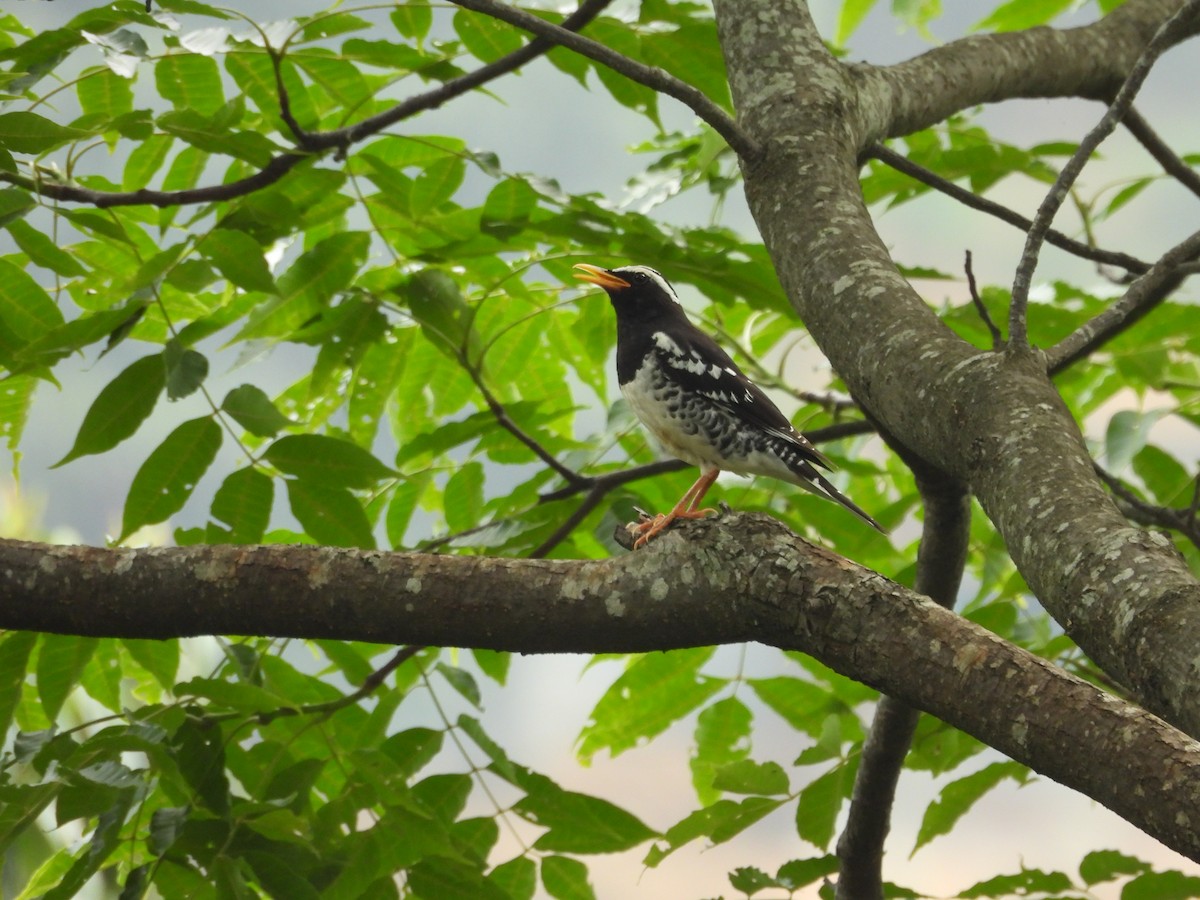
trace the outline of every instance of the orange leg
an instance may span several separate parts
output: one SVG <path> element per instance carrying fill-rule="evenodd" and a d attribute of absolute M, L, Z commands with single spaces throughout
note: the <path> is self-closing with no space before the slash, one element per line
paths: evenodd
<path fill-rule="evenodd" d="M 675 520 L 682 518 L 687 519 L 702 518 L 715 510 L 709 509 L 697 509 L 700 502 L 717 478 L 720 470 L 714 469 L 708 472 L 702 473 L 698 480 L 693 484 L 669 513 L 657 515 L 651 519 L 636 526 L 630 526 L 631 532 L 638 536 L 634 543 L 634 549 L 640 548 L 665 529 Z"/>

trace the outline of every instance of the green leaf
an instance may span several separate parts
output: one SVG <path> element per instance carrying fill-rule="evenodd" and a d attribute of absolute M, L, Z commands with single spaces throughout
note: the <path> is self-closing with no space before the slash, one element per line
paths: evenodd
<path fill-rule="evenodd" d="M 37 205 L 29 191 L 12 188 L 0 189 L 0 226 L 7 226 L 21 219 Z"/>
<path fill-rule="evenodd" d="M 236 471 L 227 476 L 214 495 L 211 506 L 211 512 L 214 517 L 230 527 L 230 542 L 248 544 L 261 542 L 269 522 L 274 496 L 274 481 L 256 468 L 248 467 Z"/>
<path fill-rule="evenodd" d="M 796 825 L 798 836 L 822 849 L 826 849 L 833 838 L 837 818 L 853 778 L 852 767 L 843 764 L 839 764 L 812 781 L 801 791 L 796 812 Z"/>
<path fill-rule="evenodd" d="M 795 891 L 839 870 L 839 859 L 832 854 L 824 856 L 802 860 L 792 860 L 782 865 L 777 872 L 776 879 L 789 890 Z"/>
<path fill-rule="evenodd" d="M 229 391 L 221 404 L 221 408 L 251 434 L 262 437 L 272 437 L 280 430 L 294 423 L 280 412 L 266 393 L 255 385 L 244 384 Z"/>
<path fill-rule="evenodd" d="M 199 250 L 228 281 L 245 290 L 274 294 L 277 290 L 274 279 L 270 272 L 261 245 L 245 232 L 220 228 L 209 233 L 199 245 Z"/>
<path fill-rule="evenodd" d="M 519 31 L 493 17 L 463 10 L 458 10 L 453 17 L 454 28 L 469 52 L 485 63 L 492 62 L 522 46 L 523 40 Z"/>
<path fill-rule="evenodd" d="M 1172 412 L 1169 408 L 1143 412 L 1132 410 L 1125 410 L 1115 413 L 1109 421 L 1105 438 L 1105 451 L 1107 467 L 1114 475 L 1122 473 L 1141 449 L 1146 446 L 1151 430 L 1158 421 Z"/>
<path fill-rule="evenodd" d="M 34 632 L 11 631 L 0 637 L 0 734 L 7 734 L 13 719 L 13 715 L 21 699 L 22 687 L 25 681 L 27 663 L 30 655 L 38 639 L 38 634 Z M 5 805 L 0 802 L 0 810 Z"/>
<path fill-rule="evenodd" d="M 180 646 L 178 640 L 123 639 L 122 643 L 133 658 L 154 677 L 157 682 L 166 690 L 170 691 L 174 689 L 180 661 Z"/>
<path fill-rule="evenodd" d="M 478 462 L 474 461 L 461 466 L 447 481 L 443 495 L 443 505 L 447 526 L 452 533 L 466 530 L 479 524 L 483 508 L 483 495 L 484 473 L 483 466 Z"/>
<path fill-rule="evenodd" d="M 564 790 L 545 776 L 525 773 L 517 781 L 529 793 L 512 807 L 519 814 L 528 820 L 549 830 L 538 838 L 534 845 L 538 850 L 577 853 L 606 853 L 627 850 L 654 837 L 656 833 L 629 812 L 606 800 L 579 793 Z"/>
<path fill-rule="evenodd" d="M 959 894 L 960 898 L 989 898 L 1013 895 L 1052 894 L 1068 891 L 1072 888 L 1071 880 L 1062 872 L 1049 872 L 1033 869 L 1025 869 L 1015 874 L 997 876 L 974 885 Z M 1165 900 L 1165 895 L 1142 895 L 1138 900 Z M 1121 897 L 1126 900 L 1124 893 Z"/>
<path fill-rule="evenodd" d="M 750 751 L 752 713 L 737 697 L 728 697 L 705 708 L 699 715 L 695 732 L 696 749 L 690 761 L 693 785 L 702 804 L 711 804 L 720 798 L 720 792 L 713 784 L 714 774 L 727 764 L 746 758 Z"/>
<path fill-rule="evenodd" d="M 469 864 L 439 856 L 428 856 L 420 861 L 408 871 L 408 885 L 415 897 L 451 900 L 510 900 L 507 894 L 485 879 L 479 869 Z"/>
<path fill-rule="evenodd" d="M 56 886 L 43 895 L 43 900 L 66 900 L 75 896 L 87 881 L 96 873 L 111 854 L 122 845 L 121 830 L 127 814 L 133 803 L 135 795 L 132 790 L 123 790 L 116 793 L 113 805 L 99 816 L 96 826 L 90 835 L 84 850 L 77 858 Z"/>
<path fill-rule="evenodd" d="M 155 354 L 135 361 L 104 387 L 85 415 L 71 450 L 51 468 L 55 468 L 81 456 L 105 452 L 134 434 L 153 409 L 165 385 L 165 370 L 161 354 Z"/>
<path fill-rule="evenodd" d="M 163 351 L 163 360 L 166 370 L 165 382 L 168 399 L 177 400 L 190 395 L 200 388 L 207 376 L 209 367 L 208 359 L 197 351 L 183 346 L 179 341 L 173 339 L 168 341 Z"/>
<path fill-rule="evenodd" d="M 206 727 L 190 719 L 185 719 L 173 734 L 172 741 L 175 758 L 180 774 L 195 794 L 189 800 L 219 815 L 227 814 L 229 807 L 229 784 L 226 772 L 225 738 L 219 728 Z"/>
<path fill-rule="evenodd" d="M 1200 877 L 1186 875 L 1177 871 L 1146 872 L 1134 878 L 1123 887 L 1120 900 L 1192 900 L 1200 896 Z"/>
<path fill-rule="evenodd" d="M 142 526 L 162 522 L 182 508 L 201 477 L 213 462 L 222 440 L 222 429 L 210 415 L 182 423 L 150 454 L 135 476 L 125 503 L 120 541 Z"/>
<path fill-rule="evenodd" d="M 46 152 L 66 143 L 89 136 L 90 132 L 60 125 L 35 113 L 25 111 L 0 114 L 0 148 L 20 153 L 37 154 Z"/>
<path fill-rule="evenodd" d="M 644 655 L 637 658 L 613 684 L 593 709 L 590 722 L 581 732 L 578 754 L 586 762 L 599 750 L 606 749 L 613 756 L 632 748 L 645 738 L 653 737 L 693 710 L 725 685 L 724 680 L 699 675 L 698 670 L 712 656 L 713 648 L 693 648 Z"/>
<path fill-rule="evenodd" d="M 56 304 L 27 272 L 5 259 L 0 259 L 0 360 L 6 351 L 11 355 L 22 349 L 21 345 L 35 340 L 63 323 L 64 319 Z M 5 331 L 11 332 L 12 339 L 5 340 Z"/>
<path fill-rule="evenodd" d="M 98 642 L 96 638 L 88 638 L 70 635 L 44 634 L 38 651 L 37 676 L 38 691 L 47 717 L 51 722 L 56 720 L 64 702 L 79 680 L 84 668 L 95 651 Z"/>
<path fill-rule="evenodd" d="M 972 27 L 976 30 L 989 30 L 1000 32 L 1024 30 L 1045 24 L 1072 6 L 1072 0 L 1010 0 L 998 7 L 982 20 Z"/>
<path fill-rule="evenodd" d="M 541 875 L 542 883 L 548 893 L 557 900 L 595 900 L 595 893 L 588 879 L 588 871 L 585 864 L 569 857 L 552 855 L 544 857 L 541 861 Z"/>
<path fill-rule="evenodd" d="M 507 652 L 495 651 L 484 649 L 473 649 L 472 655 L 476 663 L 485 674 L 501 686 L 505 684 L 511 661 L 511 654 Z"/>
<path fill-rule="evenodd" d="M 665 834 L 666 846 L 658 845 L 651 848 L 644 861 L 647 866 L 655 867 L 674 850 L 700 837 L 706 837 L 714 844 L 722 843 L 731 839 L 783 805 L 784 799 L 751 796 L 737 802 L 725 799 L 693 812 L 669 828 Z"/>
<path fill-rule="evenodd" d="M 396 548 L 403 546 L 405 535 L 418 503 L 432 482 L 432 473 L 427 471 L 406 478 L 396 486 L 386 514 L 386 526 L 389 543 Z"/>
<path fill-rule="evenodd" d="M 368 451 L 349 441 L 324 435 L 305 434 L 285 436 L 275 441 L 264 454 L 266 459 L 282 471 L 308 481 L 331 487 L 358 488 L 363 489 L 373 487 L 379 480 L 398 476 L 396 472 L 383 464 Z"/>
<path fill-rule="evenodd" d="M 507 239 L 523 230 L 538 202 L 538 195 L 526 180 L 518 178 L 506 178 L 500 182 L 489 192 L 481 211 L 480 230 L 499 239 Z"/>
<path fill-rule="evenodd" d="M 475 680 L 470 673 L 463 669 L 446 665 L 440 661 L 435 668 L 441 674 L 454 689 L 477 709 L 481 709 L 481 693 Z"/>
<path fill-rule="evenodd" d="M 779 764 L 774 762 L 757 763 L 747 758 L 724 766 L 717 771 L 712 786 L 719 790 L 733 793 L 770 795 L 790 793 L 790 784 L 787 774 Z"/>
<path fill-rule="evenodd" d="M 330 487 L 303 479 L 286 479 L 290 508 L 309 536 L 319 543 L 332 546 L 374 548 L 375 542 L 370 522 L 361 504 L 349 491 L 339 487 Z"/>
<path fill-rule="evenodd" d="M 397 30 L 402 36 L 420 41 L 424 39 L 431 27 L 433 18 L 431 9 L 424 0 L 415 0 L 400 5 L 390 13 L 390 18 Z"/>
<path fill-rule="evenodd" d="M 843 0 L 833 43 L 840 47 L 844 47 L 849 39 L 875 5 L 876 0 Z"/>
<path fill-rule="evenodd" d="M 427 268 L 413 275 L 405 291 L 411 313 L 430 342 L 456 360 L 465 351 L 471 360 L 478 355 L 467 348 L 469 338 L 477 340 L 472 329 L 473 312 L 462 297 L 457 284 L 449 274 L 439 269 Z"/>
<path fill-rule="evenodd" d="M 991 764 L 976 772 L 951 782 L 943 788 L 938 799 L 927 808 L 914 846 L 914 852 L 940 835 L 950 833 L 957 821 L 968 812 L 977 800 L 1005 779 L 1012 779 L 1022 785 L 1029 779 L 1028 769 L 1016 762 L 1006 761 Z"/>
<path fill-rule="evenodd" d="M 782 717 L 795 729 L 815 737 L 820 734 L 826 715 L 835 708 L 835 702 L 828 692 L 812 682 L 788 676 L 747 680 L 755 693 L 765 704 Z"/>
<path fill-rule="evenodd" d="M 1124 875 L 1139 875 L 1149 870 L 1149 864 L 1139 859 L 1126 855 L 1114 850 L 1103 850 L 1090 852 L 1082 860 L 1079 868 L 1080 876 L 1089 886 L 1103 882 L 1113 880 Z"/>
<path fill-rule="evenodd" d="M 744 893 L 749 897 L 762 890 L 772 887 L 779 887 L 779 883 L 773 878 L 757 868 L 751 867 L 739 867 L 729 874 L 729 882 L 735 889 Z"/>
<path fill-rule="evenodd" d="M 533 860 L 525 856 L 518 856 L 495 867 L 487 876 L 487 880 L 501 889 L 509 900 L 533 900 L 537 887 L 537 867 Z"/>
<path fill-rule="evenodd" d="M 446 157 L 429 164 L 413 182 L 409 195 L 410 211 L 413 216 L 419 219 L 432 213 L 451 199 L 464 180 L 466 168 L 465 161 L 456 157 Z"/>
<path fill-rule="evenodd" d="M 212 57 L 195 54 L 174 53 L 160 58 L 155 66 L 155 80 L 158 94 L 179 110 L 192 110 L 207 117 L 217 112 L 225 103 L 221 74 L 215 61 Z"/>

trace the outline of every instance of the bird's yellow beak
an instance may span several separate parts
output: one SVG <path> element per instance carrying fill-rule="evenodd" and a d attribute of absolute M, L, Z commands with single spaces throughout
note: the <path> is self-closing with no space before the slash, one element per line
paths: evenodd
<path fill-rule="evenodd" d="M 607 290 L 612 289 L 622 289 L 631 287 L 630 283 L 606 270 L 597 266 L 586 264 L 576 264 L 573 268 L 580 271 L 573 276 L 576 278 L 597 285 Z"/>

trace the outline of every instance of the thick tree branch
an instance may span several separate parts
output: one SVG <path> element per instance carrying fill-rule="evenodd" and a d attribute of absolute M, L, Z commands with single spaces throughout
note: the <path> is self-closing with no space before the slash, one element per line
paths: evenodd
<path fill-rule="evenodd" d="M 1114 130 L 1130 106 L 1154 64 L 1162 53 L 1191 33 L 1200 18 L 1200 0 L 1187 0 L 1156 32 L 1140 55 L 1098 123 L 1086 135 L 1059 174 L 1040 206 L 1031 227 L 1014 277 L 1009 322 L 1009 348 L 1021 352 L 1028 348 L 1027 319 L 1028 297 L 1041 249 L 1054 218 L 1082 170 L 1102 141 Z"/>
<path fill-rule="evenodd" d="M 887 67 L 855 66 L 851 71 L 859 98 L 855 112 L 860 122 L 857 145 L 862 149 L 880 139 L 910 134 L 940 122 L 957 112 L 982 104 L 1018 98 L 1079 97 L 1110 101 L 1161 24 L 1179 8 L 1179 0 L 1131 0 L 1093 24 L 1071 29 L 1038 28 L 1006 33 L 974 35 L 945 44 L 907 61 Z M 1200 22 L 1193 21 L 1174 38 L 1177 43 L 1197 33 Z"/>
<path fill-rule="evenodd" d="M 162 638 L 215 633 L 476 647 L 532 653 L 642 651 L 752 640 L 809 653 L 836 670 L 936 715 L 1044 774 L 1087 794 L 1186 856 L 1200 861 L 1200 833 L 1188 824 L 1200 804 L 1200 746 L 1155 717 L 1048 664 L 912 591 L 798 538 L 768 516 L 746 515 L 687 522 L 636 554 L 599 561 L 522 560 L 345 550 L 298 546 L 220 546 L 111 550 L 0 541 L 0 627 L 135 638 Z"/>
<path fill-rule="evenodd" d="M 855 780 L 847 821 L 836 847 L 841 866 L 836 891 L 837 900 L 872 900 L 883 897 L 882 863 L 896 787 L 920 716 L 917 709 L 898 699 L 884 694 L 877 705 L 870 731 L 863 745 L 862 758 Z M 914 589 L 948 610 L 955 604 L 965 566 L 969 544 L 970 496 L 963 485 L 936 472 L 927 472 L 918 465 L 914 469 L 925 512 Z"/>
<path fill-rule="evenodd" d="M 550 40 L 597 62 L 634 81 L 675 99 L 687 106 L 724 138 L 731 148 L 742 158 L 754 158 L 760 150 L 755 143 L 722 108 L 693 86 L 656 67 L 647 66 L 629 58 L 593 40 L 571 32 L 520 9 L 492 0 L 451 0 L 455 5 L 488 15 Z"/>
<path fill-rule="evenodd" d="M 1037 354 L 997 354 L 972 348 L 950 331 L 912 290 L 890 258 L 861 199 L 857 159 L 871 133 L 855 125 L 891 108 L 887 83 L 849 74 L 829 55 L 804 5 L 773 0 L 716 0 L 718 27 L 740 123 L 765 149 L 763 158 L 743 165 L 747 198 L 785 291 L 815 339 L 863 409 L 916 455 L 969 486 L 1006 541 L 1015 563 L 1039 600 L 1094 661 L 1158 712 L 1200 736 L 1200 586 L 1168 539 L 1129 525 L 1096 477 L 1084 441 Z M 1062 46 L 1051 29 L 1036 29 L 1029 38 L 1057 51 L 1031 60 L 1044 71 L 1093 71 L 1092 81 L 1076 79 L 1074 86 L 1113 89 L 1114 61 L 1133 64 L 1154 30 L 1145 20 L 1177 7 L 1148 0 L 1131 0 L 1120 8 L 1118 24 L 1090 34 L 1103 38 L 1096 47 L 1072 37 Z M 955 78 L 923 83 L 931 105 L 940 109 L 959 90 Z M 997 84 L 1022 77 L 1007 59 L 992 76 Z"/>

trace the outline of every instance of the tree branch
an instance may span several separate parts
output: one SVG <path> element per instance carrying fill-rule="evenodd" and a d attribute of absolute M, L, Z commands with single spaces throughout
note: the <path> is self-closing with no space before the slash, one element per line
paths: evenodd
<path fill-rule="evenodd" d="M 847 70 L 859 99 L 855 113 L 859 116 L 858 147 L 863 148 L 881 139 L 913 133 L 977 105 L 1018 98 L 1082 97 L 1109 102 L 1162 22 L 1179 8 L 1179 0 L 1130 0 L 1093 24 L 1071 29 L 1039 28 L 996 34 L 978 34 L 947 43 L 907 61 L 889 66 L 854 65 Z M 1200 22 L 1192 21 L 1175 39 L 1180 41 L 1200 31 Z"/>
<path fill-rule="evenodd" d="M 1045 360 L 1036 354 L 996 354 L 971 347 L 942 323 L 896 268 L 862 201 L 857 158 L 870 135 L 858 127 L 891 107 L 886 79 L 848 78 L 843 64 L 831 57 L 804 4 L 781 4 L 772 0 L 715 0 L 719 33 L 740 123 L 765 149 L 764 159 L 743 168 L 747 201 L 787 295 L 825 355 L 868 415 L 927 463 L 968 484 L 1003 537 L 1015 564 L 1036 596 L 1090 658 L 1159 713 L 1200 736 L 1200 675 L 1194 662 L 1200 638 L 1200 584 L 1166 537 L 1134 527 L 1121 515 L 1096 475 L 1078 427 L 1047 375 Z M 1073 83 L 1111 88 L 1112 61 L 1135 59 L 1147 40 L 1144 20 L 1167 4 L 1153 0 L 1130 0 L 1111 15 L 1118 23 L 1083 34 L 1105 38 L 1096 46 L 1073 36 L 1066 44 L 1078 57 L 1058 59 L 1053 29 L 1034 29 L 1029 39 L 1046 51 L 1035 60 L 1044 70 L 1090 68 L 1091 77 Z M 1005 59 L 987 76 L 998 84 L 1028 60 Z M 928 94 L 956 94 L 956 81 L 943 70 L 944 83 L 924 82 Z M 945 97 L 928 100 L 939 109 Z"/>
<path fill-rule="evenodd" d="M 1159 56 L 1189 33 L 1200 17 L 1200 0 L 1188 0 L 1162 24 L 1140 55 L 1099 122 L 1084 138 L 1061 171 L 1041 204 L 1031 227 L 1014 277 L 1009 322 L 1009 348 L 1021 351 L 1028 349 L 1027 319 L 1028 296 L 1042 244 L 1056 214 L 1067 197 L 1071 187 L 1098 146 L 1115 128 L 1129 107 Z"/>
<path fill-rule="evenodd" d="M 1105 470 L 1098 463 L 1094 467 L 1098 476 L 1110 489 L 1118 500 L 1119 505 L 1126 516 L 1142 525 L 1163 528 L 1180 532 L 1195 546 L 1200 550 L 1200 521 L 1197 521 L 1196 510 L 1197 501 L 1200 497 L 1200 478 L 1196 479 L 1197 487 L 1189 507 L 1176 509 L 1148 503 L 1131 490 L 1118 478 Z"/>
<path fill-rule="evenodd" d="M 1174 178 L 1196 195 L 1200 197 L 1200 174 L 1176 154 L 1141 115 L 1135 107 L 1130 106 L 1121 122 L 1162 167 L 1166 173 Z"/>
<path fill-rule="evenodd" d="M 592 40 L 571 32 L 520 9 L 492 0 L 450 0 L 457 6 L 488 15 L 550 40 L 605 66 L 629 79 L 675 99 L 687 106 L 724 138 L 730 147 L 742 158 L 753 159 L 758 156 L 760 148 L 722 108 L 693 86 L 656 67 L 646 66 Z"/>
<path fill-rule="evenodd" d="M 841 867 L 836 889 L 837 900 L 872 900 L 883 897 L 882 862 L 897 783 L 918 722 L 919 711 L 900 699 L 881 695 L 862 752 L 862 759 L 856 776 L 847 821 L 836 848 Z M 917 465 L 913 467 L 924 506 L 924 522 L 918 556 L 914 590 L 950 610 L 956 601 L 969 549 L 970 496 L 964 485 Z"/>
<path fill-rule="evenodd" d="M 970 208 L 978 210 L 1027 232 L 1033 224 L 1031 220 L 1011 209 L 962 187 L 880 144 L 875 144 L 864 150 L 863 159 L 873 158 L 958 201 Z M 1052 228 L 1046 234 L 1046 242 L 1078 257 L 1102 264 L 1113 265 L 1138 274 L 1148 270 L 1150 264 L 1124 252 L 1103 250 L 1072 238 Z"/>
<path fill-rule="evenodd" d="M 1174 849 L 1200 861 L 1200 832 L 1187 824 L 1200 804 L 1200 746 L 1152 715 L 1109 695 L 881 576 L 800 539 L 768 516 L 740 515 L 685 522 L 640 552 L 600 561 L 523 560 L 394 553 L 299 546 L 218 546 L 136 549 L 101 549 L 0 541 L 0 627 L 85 635 L 161 638 L 217 633 L 346 639 L 400 644 L 476 647 L 532 653 L 644 651 L 750 640 L 809 653 L 837 671 L 928 711 L 1030 767 L 1095 799 Z"/>
<path fill-rule="evenodd" d="M 1087 357 L 1101 345 L 1135 324 L 1179 286 L 1183 279 L 1178 273 L 1178 265 L 1194 260 L 1200 253 L 1200 232 L 1196 232 L 1166 252 L 1153 266 L 1130 285 L 1121 299 L 1077 329 L 1045 352 L 1050 373 L 1060 372 L 1074 362 Z"/>

